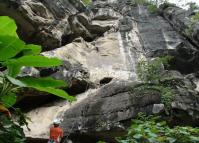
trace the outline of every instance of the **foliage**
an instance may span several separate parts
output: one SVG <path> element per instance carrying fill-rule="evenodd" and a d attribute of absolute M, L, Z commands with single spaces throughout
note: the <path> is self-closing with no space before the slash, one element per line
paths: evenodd
<path fill-rule="evenodd" d="M 185 30 L 185 34 L 188 36 L 192 36 L 194 26 L 198 21 L 199 23 L 199 12 L 196 13 L 196 14 L 191 17 L 191 20 L 188 26 Z"/>
<path fill-rule="evenodd" d="M 139 79 L 145 83 L 141 84 L 140 84 L 132 88 L 131 92 L 133 93 L 137 91 L 141 92 L 145 90 L 155 90 L 160 92 L 161 98 L 161 102 L 165 105 L 166 109 L 165 110 L 168 115 L 171 107 L 171 103 L 173 99 L 174 94 L 172 88 L 172 84 L 163 82 L 162 81 L 163 78 L 162 75 L 164 71 L 164 66 L 168 66 L 168 64 L 169 60 L 173 57 L 167 56 L 166 57 L 158 58 L 150 61 L 142 60 L 138 63 L 136 72 L 138 76 Z M 169 79 L 173 82 L 174 82 L 174 79 Z"/>
<path fill-rule="evenodd" d="M 96 142 L 99 143 L 105 143 L 107 142 L 101 141 Z"/>
<path fill-rule="evenodd" d="M 195 143 L 199 142 L 199 128 L 185 127 L 175 126 L 177 127 L 171 128 L 167 125 L 165 121 L 160 120 L 160 118 L 158 117 L 148 116 L 148 117 L 143 114 L 139 114 L 138 118 L 132 121 L 131 127 L 129 128 L 127 137 L 125 139 L 119 138 L 117 139 L 118 143 Z"/>
<path fill-rule="evenodd" d="M 50 58 L 38 55 L 41 51 L 41 47 L 39 46 L 30 44 L 28 45 L 18 38 L 16 31 L 17 28 L 15 22 L 9 18 L 4 16 L 0 18 L 0 32 L 1 30 L 0 37 L 0 66 L 1 70 L 0 79 L 1 80 L 0 85 L 0 103 L 7 107 L 11 107 L 16 101 L 16 94 L 19 88 L 28 87 L 33 88 L 37 90 L 48 92 L 52 94 L 56 95 L 69 100 L 74 100 L 74 98 L 70 96 L 66 93 L 60 89 L 55 89 L 58 87 L 63 87 L 67 85 L 63 81 L 57 80 L 50 78 L 34 78 L 28 77 L 20 78 L 16 78 L 20 71 L 21 67 L 25 66 L 32 67 L 51 67 L 60 65 L 63 63 L 58 59 L 54 58 Z"/>
<path fill-rule="evenodd" d="M 148 6 L 148 11 L 153 14 L 156 13 L 157 13 L 158 9 L 157 5 L 151 4 Z"/>
<path fill-rule="evenodd" d="M 0 115 L 1 120 L 0 121 L 0 141 L 3 141 L 5 143 L 11 142 L 18 143 L 24 143 L 24 138 L 23 129 L 19 126 L 26 125 L 27 127 L 27 117 L 17 109 L 14 109 L 12 106 L 16 103 L 17 95 L 20 89 L 26 87 L 35 89 L 43 92 L 47 92 L 71 101 L 75 99 L 73 96 L 69 96 L 65 91 L 61 89 L 56 89 L 58 88 L 67 86 L 65 82 L 60 80 L 56 80 L 52 78 L 48 77 L 43 78 L 23 77 L 17 77 L 20 72 L 21 68 L 25 66 L 28 67 L 52 67 L 61 65 L 63 63 L 59 59 L 55 58 L 50 58 L 39 55 L 41 51 L 41 47 L 36 45 L 31 44 L 27 44 L 21 40 L 19 38 L 16 32 L 17 27 L 14 21 L 8 17 L 2 16 L 0 19 L 0 113 L 6 113 L 9 117 L 10 115 L 8 108 L 13 108 L 17 114 L 16 118 L 20 118 L 15 123 L 9 118 L 4 115 Z"/>
<path fill-rule="evenodd" d="M 199 12 L 196 13 L 196 14 L 192 16 L 192 22 L 198 22 L 199 20 Z"/>
<path fill-rule="evenodd" d="M 145 82 L 146 83 L 159 83 L 162 76 L 161 77 L 162 72 L 164 69 L 163 65 L 168 65 L 169 60 L 173 57 L 169 56 L 166 56 L 166 57 L 159 58 L 149 61 L 147 61 L 143 59 L 141 59 L 137 66 L 136 72 L 138 76 L 138 77 L 140 80 Z"/>
<path fill-rule="evenodd" d="M 86 5 L 90 5 L 92 2 L 92 0 L 82 0 L 82 2 Z"/>
<path fill-rule="evenodd" d="M 160 4 L 167 3 L 167 0 L 132 0 L 132 3 L 138 5 L 152 5 L 158 7 Z"/>
<path fill-rule="evenodd" d="M 25 140 L 25 134 L 24 136 L 23 130 L 20 126 L 15 123 L 9 118 L 4 115 L 0 114 L 0 141 L 3 143 L 23 143 Z"/>

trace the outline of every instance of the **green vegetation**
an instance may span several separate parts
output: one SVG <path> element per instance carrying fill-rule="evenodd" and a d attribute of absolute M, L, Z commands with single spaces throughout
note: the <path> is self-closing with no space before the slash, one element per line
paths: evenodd
<path fill-rule="evenodd" d="M 132 0 L 132 4 L 139 5 L 147 5 L 149 1 L 147 0 Z"/>
<path fill-rule="evenodd" d="M 67 86 L 65 82 L 60 80 L 56 80 L 50 77 L 41 78 L 25 77 L 17 77 L 20 73 L 22 67 L 26 66 L 27 67 L 52 67 L 61 65 L 63 63 L 59 59 L 55 58 L 50 58 L 39 55 L 41 51 L 41 47 L 36 45 L 30 44 L 26 44 L 21 40 L 19 38 L 16 32 L 17 27 L 14 21 L 8 17 L 2 16 L 0 19 L 0 114 L 1 112 L 0 119 L 1 117 L 0 124 L 0 141 L 4 141 L 4 143 L 10 142 L 17 143 L 23 143 L 24 137 L 23 131 L 19 126 L 27 125 L 26 118 L 23 114 L 19 112 L 19 110 L 12 107 L 16 102 L 17 98 L 17 93 L 18 95 L 20 89 L 27 88 L 32 88 L 43 92 L 47 92 L 71 101 L 75 100 L 74 96 L 69 96 L 65 91 L 58 88 Z M 9 118 L 10 114 L 8 108 L 12 108 L 20 119 L 16 122 L 14 122 Z M 5 140 L 5 136 L 7 139 L 8 141 Z M 8 117 L 5 116 L 6 113 Z"/>
<path fill-rule="evenodd" d="M 158 12 L 158 8 L 160 4 L 167 3 L 167 0 L 132 0 L 132 4 L 137 5 L 146 5 L 150 13 L 154 14 Z"/>
<path fill-rule="evenodd" d="M 174 89 L 181 87 L 186 89 L 189 90 L 189 87 L 186 87 L 182 81 L 180 79 L 173 77 L 168 76 L 165 71 L 164 68 L 169 66 L 168 63 L 172 58 L 173 57 L 167 56 L 166 57 L 158 58 L 155 59 L 150 61 L 142 60 L 138 63 L 137 67 L 137 71 L 138 79 L 142 81 L 143 83 L 136 86 L 132 88 L 131 92 L 133 93 L 136 92 L 141 93 L 146 90 L 154 90 L 159 92 L 161 96 L 161 102 L 166 106 L 165 111 L 168 116 L 170 114 L 171 104 L 172 101 L 175 94 Z"/>
<path fill-rule="evenodd" d="M 196 13 L 196 14 L 191 17 L 191 20 L 189 24 L 187 29 L 185 29 L 185 34 L 188 36 L 192 36 L 193 32 L 194 25 L 199 22 L 199 12 Z"/>
<path fill-rule="evenodd" d="M 82 2 L 86 5 L 90 5 L 92 2 L 92 0 L 82 0 Z"/>
<path fill-rule="evenodd" d="M 147 116 L 141 113 L 139 113 L 137 118 L 133 120 L 128 132 L 127 136 L 123 138 L 117 138 L 118 143 L 199 143 L 199 128 L 177 126 L 172 128 L 167 125 L 167 122 L 163 121 L 160 117 L 154 116 Z M 167 115 L 173 116 L 170 113 L 170 109 L 171 103 L 175 94 L 173 91 L 173 87 L 176 86 L 181 87 L 183 85 L 179 79 L 171 78 L 173 77 L 168 77 L 165 73 L 164 67 L 167 66 L 172 57 L 167 56 L 165 57 L 159 58 L 149 61 L 145 60 L 141 60 L 138 64 L 137 69 L 137 73 L 138 77 L 143 83 L 136 86 L 132 88 L 132 93 L 137 92 L 142 92 L 150 89 L 153 90 L 159 91 L 161 95 L 161 101 L 166 107 L 166 111 Z"/>
<path fill-rule="evenodd" d="M 158 9 L 157 5 L 151 4 L 149 5 L 148 6 L 148 11 L 153 14 L 157 13 Z"/>
<path fill-rule="evenodd" d="M 170 128 L 165 121 L 163 121 L 158 117 L 148 116 L 148 117 L 143 114 L 139 114 L 138 118 L 132 121 L 131 127 L 129 128 L 127 137 L 123 138 L 125 139 L 120 138 L 116 139 L 118 140 L 118 143 L 198 143 L 199 141 L 199 128 L 187 127 L 183 127 L 177 126 L 173 128 Z"/>
<path fill-rule="evenodd" d="M 137 72 L 136 70 L 139 79 L 145 83 L 143 83 L 138 85 L 132 88 L 131 92 L 133 93 L 137 91 L 139 92 L 139 91 L 141 92 L 145 90 L 155 90 L 160 92 L 161 97 L 161 101 L 166 107 L 166 113 L 169 114 L 171 103 L 173 99 L 174 94 L 172 88 L 173 84 L 177 84 L 175 80 L 176 79 L 172 79 L 169 77 L 163 77 L 164 70 L 164 66 L 168 66 L 168 63 L 171 58 L 170 56 L 165 56 L 167 57 L 158 58 L 151 61 L 142 60 L 138 63 L 137 68 Z M 170 82 L 165 82 L 162 80 L 167 79 L 167 81 L 172 81 Z"/>
<path fill-rule="evenodd" d="M 58 87 L 66 87 L 66 83 L 63 81 L 53 79 L 49 77 L 43 78 L 39 78 L 27 77 L 19 78 L 16 76 L 20 73 L 20 69 L 24 66 L 31 67 L 51 67 L 60 65 L 63 63 L 58 59 L 54 58 L 50 58 L 39 55 L 41 51 L 41 47 L 39 46 L 30 44 L 28 45 L 18 38 L 16 31 L 17 27 L 13 20 L 7 17 L 0 17 L 0 26 L 1 24 L 0 31 L 0 69 L 1 67 L 0 76 L 0 103 L 6 107 L 10 107 L 15 104 L 16 100 L 16 94 L 20 88 L 28 87 L 33 88 L 37 90 L 48 92 L 61 97 L 67 99 L 71 101 L 74 100 L 74 97 L 70 96 L 61 89 L 55 89 Z"/>

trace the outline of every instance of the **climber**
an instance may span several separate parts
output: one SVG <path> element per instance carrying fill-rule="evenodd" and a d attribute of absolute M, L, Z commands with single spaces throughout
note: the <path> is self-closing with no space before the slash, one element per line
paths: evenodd
<path fill-rule="evenodd" d="M 53 123 L 53 127 L 50 128 L 50 138 L 48 142 L 49 143 L 60 143 L 62 138 L 63 138 L 63 130 L 59 127 L 60 123 L 60 120 L 58 119 L 54 119 Z"/>

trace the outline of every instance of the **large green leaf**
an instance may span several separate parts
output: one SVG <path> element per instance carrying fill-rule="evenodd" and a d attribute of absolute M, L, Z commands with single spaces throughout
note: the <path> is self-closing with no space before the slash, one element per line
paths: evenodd
<path fill-rule="evenodd" d="M 7 66 L 8 70 L 8 75 L 14 78 L 17 77 L 18 74 L 20 73 L 21 67 L 20 65 L 12 64 L 13 65 L 9 65 Z"/>
<path fill-rule="evenodd" d="M 17 32 L 16 34 L 17 27 L 14 21 L 15 20 L 13 20 L 7 16 L 1 16 L 0 19 L 0 35 L 2 36 L 3 35 L 7 35 L 11 36 L 18 37 Z"/>
<path fill-rule="evenodd" d="M 21 81 L 12 77 L 11 77 L 7 75 L 6 78 L 7 76 L 7 78 L 11 83 L 20 87 L 27 87 L 27 85 Z"/>
<path fill-rule="evenodd" d="M 7 108 L 12 107 L 16 102 L 16 94 L 11 92 L 7 95 L 0 96 L 0 99 L 3 105 Z"/>
<path fill-rule="evenodd" d="M 41 46 L 30 44 L 28 46 L 27 44 L 24 48 L 23 53 L 25 55 L 35 55 L 40 54 L 41 50 Z"/>
<path fill-rule="evenodd" d="M 0 36 L 0 61 L 4 61 L 15 56 L 19 53 L 20 53 L 23 48 L 24 48 L 25 44 L 25 43 L 16 37 L 8 36 Z"/>
<path fill-rule="evenodd" d="M 55 95 L 61 97 L 70 101 L 75 101 L 75 97 L 68 95 L 64 90 L 52 88 L 53 87 L 32 87 L 40 91 L 42 91 L 50 93 Z"/>
<path fill-rule="evenodd" d="M 54 80 L 51 78 L 35 79 L 37 78 L 33 79 L 32 77 L 33 80 L 31 84 L 31 77 L 26 79 L 25 78 L 21 79 L 21 81 L 17 79 L 13 78 L 9 76 L 7 76 L 8 80 L 13 84 L 21 87 L 28 87 L 33 88 L 37 90 L 50 93 L 58 96 L 68 100 L 70 101 L 74 101 L 76 97 L 70 96 L 63 90 L 54 88 L 52 87 L 59 87 L 65 85 L 67 85 L 62 81 L 58 80 Z M 48 81 L 49 83 L 46 82 Z M 54 81 L 55 83 L 52 82 Z"/>
<path fill-rule="evenodd" d="M 58 60 L 60 59 L 54 58 L 50 58 L 38 55 L 39 56 L 34 55 L 36 56 L 32 55 L 28 55 L 30 56 L 24 56 L 17 59 L 12 59 L 5 62 L 4 64 L 9 65 L 13 65 L 13 64 L 17 65 L 26 66 L 33 67 L 31 66 L 38 67 L 47 67 L 58 66 L 62 64 L 62 61 Z"/>
<path fill-rule="evenodd" d="M 42 87 L 65 87 L 67 86 L 65 82 L 61 80 L 56 80 L 50 77 L 41 78 L 27 77 L 22 77 L 24 78 L 20 78 L 20 82 L 21 81 L 27 85 L 28 86 L 35 87 L 39 87 L 37 86 Z"/>

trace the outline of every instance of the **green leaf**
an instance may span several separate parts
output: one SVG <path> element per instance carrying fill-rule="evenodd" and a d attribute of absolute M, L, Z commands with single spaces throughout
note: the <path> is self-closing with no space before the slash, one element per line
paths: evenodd
<path fill-rule="evenodd" d="M 136 139 L 138 139 L 142 138 L 142 134 L 135 134 L 133 137 Z"/>
<path fill-rule="evenodd" d="M 66 99 L 70 101 L 75 101 L 75 97 L 68 95 L 64 90 L 52 88 L 50 87 L 32 87 L 40 91 L 47 92 L 58 96 L 62 98 Z"/>
<path fill-rule="evenodd" d="M 12 59 L 5 62 L 4 64 L 8 65 L 12 65 L 14 64 L 23 66 L 27 66 L 32 67 L 32 66 L 37 67 L 47 67 L 58 66 L 62 64 L 62 61 L 56 58 L 50 58 L 38 55 L 38 56 L 31 55 L 29 56 L 24 56 L 17 59 Z"/>
<path fill-rule="evenodd" d="M 20 65 L 12 64 L 13 65 L 9 65 L 7 66 L 8 70 L 8 75 L 14 78 L 17 77 L 18 74 L 20 73 L 21 67 Z"/>
<path fill-rule="evenodd" d="M 6 78 L 7 76 L 7 78 L 11 83 L 20 87 L 26 87 L 28 86 L 19 80 L 14 78 L 7 75 Z"/>
<path fill-rule="evenodd" d="M 18 37 L 17 32 L 16 34 L 17 27 L 14 20 L 13 20 L 7 16 L 1 16 L 0 19 L 0 35 L 7 35 L 11 36 Z"/>
<path fill-rule="evenodd" d="M 30 45 L 26 45 L 24 48 L 23 53 L 25 55 L 35 55 L 40 54 L 41 50 L 41 46 L 32 44 L 28 44 Z"/>
<path fill-rule="evenodd" d="M 24 78 L 20 78 L 20 82 L 21 81 L 27 85 L 27 86 L 36 87 L 66 87 L 67 85 L 64 81 L 60 80 L 56 80 L 51 77 L 40 78 L 28 77 L 22 77 Z"/>
<path fill-rule="evenodd" d="M 2 97 L 0 98 L 3 104 L 6 108 L 12 107 L 16 102 L 16 94 L 14 93 L 10 93 L 7 95 L 0 96 Z"/>
<path fill-rule="evenodd" d="M 15 56 L 19 53 L 20 53 L 23 48 L 24 48 L 25 44 L 24 42 L 19 39 L 15 37 L 7 36 L 0 36 L 0 61 L 4 61 Z"/>

